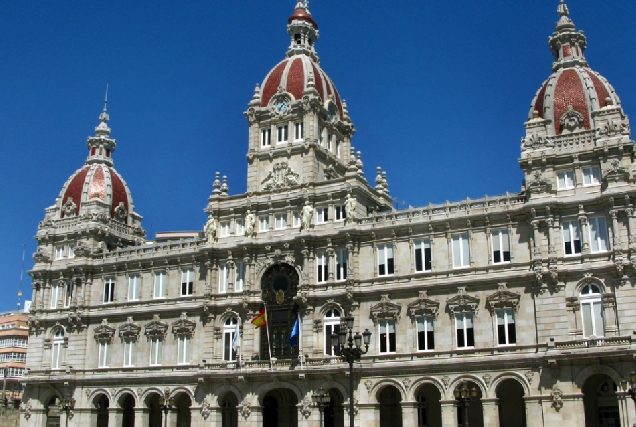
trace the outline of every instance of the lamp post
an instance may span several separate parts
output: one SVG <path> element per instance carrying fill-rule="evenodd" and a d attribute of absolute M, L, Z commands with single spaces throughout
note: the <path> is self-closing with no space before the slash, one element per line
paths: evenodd
<path fill-rule="evenodd" d="M 469 389 L 467 381 L 463 381 L 454 391 L 454 395 L 459 404 L 463 409 L 462 411 L 464 420 L 463 427 L 469 427 L 467 409 L 471 401 L 478 396 L 477 390 L 474 385 Z"/>
<path fill-rule="evenodd" d="M 168 393 L 164 394 L 166 395 L 160 397 L 159 400 L 159 404 L 164 414 L 164 427 L 167 427 L 167 418 L 169 411 L 174 405 L 174 398 Z"/>
<path fill-rule="evenodd" d="M 62 399 L 61 409 L 65 412 L 66 416 L 66 427 L 68 427 L 70 413 L 74 408 L 76 401 L 71 395 L 70 395 Z"/>
<path fill-rule="evenodd" d="M 628 384 L 630 388 L 627 391 L 635 405 L 636 405 L 636 372 L 631 371 L 630 376 L 629 384 L 627 380 L 623 380 L 621 386 L 622 384 L 623 389 L 627 389 Z M 636 421 L 633 425 L 633 427 L 636 427 Z"/>
<path fill-rule="evenodd" d="M 324 413 L 324 409 L 331 403 L 331 398 L 329 394 L 324 392 L 323 387 L 320 387 L 317 392 L 312 395 L 312 399 L 314 403 L 318 406 L 320 413 L 320 427 L 324 427 L 324 419 L 323 415 Z"/>
<path fill-rule="evenodd" d="M 357 333 L 354 335 L 352 330 L 355 320 L 353 316 L 347 316 L 345 328 L 341 328 L 339 332 L 331 334 L 331 343 L 334 348 L 336 355 L 341 357 L 349 363 L 349 405 L 350 427 L 354 427 L 353 367 L 354 362 L 360 360 L 362 354 L 366 354 L 368 350 L 371 333 L 367 328 L 362 334 Z M 365 349 L 364 351 L 360 348 L 364 340 Z"/>

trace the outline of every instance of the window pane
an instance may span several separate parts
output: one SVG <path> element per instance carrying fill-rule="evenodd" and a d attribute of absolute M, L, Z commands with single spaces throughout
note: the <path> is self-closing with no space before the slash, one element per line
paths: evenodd
<path fill-rule="evenodd" d="M 469 243 L 468 236 L 465 236 L 462 240 L 462 266 L 466 267 L 470 265 L 470 256 Z"/>
<path fill-rule="evenodd" d="M 600 302 L 595 302 L 592 306 L 592 310 L 594 317 L 594 336 L 604 336 L 604 330 L 602 314 L 602 307 Z"/>
<path fill-rule="evenodd" d="M 467 341 L 467 346 L 469 347 L 473 347 L 474 345 L 474 337 L 473 328 L 471 327 L 466 329 Z"/>
<path fill-rule="evenodd" d="M 416 271 L 423 271 L 423 264 L 422 249 L 419 247 L 415 249 L 415 265 Z"/>
<path fill-rule="evenodd" d="M 591 307 L 591 303 L 585 303 L 581 305 L 582 316 L 583 318 L 583 330 L 584 336 L 588 337 L 589 336 L 594 334 L 593 322 L 592 318 Z"/>

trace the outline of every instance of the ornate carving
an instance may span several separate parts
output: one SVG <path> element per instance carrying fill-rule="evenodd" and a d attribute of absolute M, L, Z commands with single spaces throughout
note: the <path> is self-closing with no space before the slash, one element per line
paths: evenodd
<path fill-rule="evenodd" d="M 388 295 L 381 295 L 381 301 L 377 304 L 371 307 L 370 312 L 373 319 L 374 323 L 377 323 L 379 319 L 389 319 L 399 321 L 401 309 L 401 305 L 391 302 Z"/>
<path fill-rule="evenodd" d="M 484 374 L 482 377 L 487 387 L 490 385 L 492 379 L 491 375 L 487 374 Z"/>
<path fill-rule="evenodd" d="M 155 338 L 165 338 L 166 333 L 168 329 L 168 324 L 161 321 L 159 315 L 153 315 L 153 319 L 145 325 L 145 334 L 148 339 Z"/>
<path fill-rule="evenodd" d="M 526 188 L 528 192 L 533 193 L 543 193 L 551 191 L 552 185 L 549 180 L 545 179 L 540 171 L 536 170 L 532 175 L 532 179 L 527 182 Z"/>
<path fill-rule="evenodd" d="M 409 378 L 407 378 L 402 381 L 402 382 L 404 386 L 406 391 L 408 391 L 409 390 L 412 383 L 412 380 Z"/>
<path fill-rule="evenodd" d="M 74 202 L 72 197 L 69 197 L 66 203 L 62 206 L 62 210 L 65 218 L 74 217 L 77 215 L 77 206 Z"/>
<path fill-rule="evenodd" d="M 572 105 L 568 105 L 568 110 L 560 119 L 561 130 L 563 134 L 570 133 L 583 129 L 584 119 L 583 115 L 577 111 L 573 109 Z"/>
<path fill-rule="evenodd" d="M 305 419 L 309 418 L 311 414 L 311 408 L 313 404 L 311 399 L 307 397 L 304 397 L 301 403 L 301 406 L 300 411 L 302 415 Z"/>
<path fill-rule="evenodd" d="M 246 420 L 250 416 L 251 412 L 251 406 L 246 396 L 240 404 L 239 404 L 237 408 L 240 415 Z"/>
<path fill-rule="evenodd" d="M 476 314 L 478 312 L 479 298 L 471 296 L 466 293 L 465 287 L 458 287 L 458 291 L 457 295 L 447 300 L 447 306 L 451 315 L 458 313 L 471 312 Z"/>
<path fill-rule="evenodd" d="M 367 379 L 368 380 L 364 381 L 364 384 L 367 389 L 368 392 L 370 393 L 373 386 L 373 382 L 371 380 Z"/>
<path fill-rule="evenodd" d="M 357 415 L 359 411 L 358 400 L 357 398 L 354 398 L 353 405 L 354 415 Z M 344 403 L 343 405 L 347 411 L 347 413 L 350 413 L 350 402 L 348 398 Z"/>
<path fill-rule="evenodd" d="M 207 241 L 210 245 L 212 243 L 216 240 L 217 234 L 217 224 L 216 220 L 213 215 L 214 214 L 210 214 L 206 223 L 204 226 L 204 230 L 206 234 Z"/>
<path fill-rule="evenodd" d="M 492 313 L 496 310 L 507 309 L 513 309 L 516 311 L 519 305 L 520 299 L 520 294 L 512 292 L 507 289 L 507 284 L 498 284 L 498 290 L 494 293 L 490 295 L 486 298 L 486 303 Z"/>
<path fill-rule="evenodd" d="M 443 376 L 445 377 L 442 377 L 442 381 L 445 387 L 448 387 L 450 383 L 451 378 L 447 376 Z"/>
<path fill-rule="evenodd" d="M 23 413 L 26 420 L 28 421 L 31 415 L 31 411 L 32 407 L 30 402 L 22 402 L 19 407 L 20 412 L 22 412 Z"/>
<path fill-rule="evenodd" d="M 610 167 L 606 170 L 603 178 L 607 182 L 614 182 L 627 181 L 630 175 L 629 172 L 625 167 L 621 166 L 621 163 L 619 159 L 612 159 L 610 162 Z"/>
<path fill-rule="evenodd" d="M 37 251 L 33 254 L 33 258 L 36 263 L 46 263 L 50 262 L 51 258 L 50 255 L 44 248 L 38 247 Z"/>
<path fill-rule="evenodd" d="M 314 210 L 309 201 L 305 201 L 305 204 L 302 209 L 301 214 L 301 230 L 309 230 L 312 222 Z"/>
<path fill-rule="evenodd" d="M 94 333 L 94 339 L 97 341 L 111 341 L 115 333 L 115 328 L 111 327 L 108 323 L 107 319 L 103 319 L 101 324 L 95 328 Z"/>
<path fill-rule="evenodd" d="M 289 166 L 287 162 L 280 162 L 275 164 L 261 184 L 264 191 L 274 191 L 284 189 L 299 184 L 299 174 L 293 171 Z"/>
<path fill-rule="evenodd" d="M 178 320 L 174 321 L 172 327 L 172 331 L 175 336 L 186 336 L 190 337 L 193 335 L 196 324 L 195 322 L 188 319 L 186 313 L 182 312 Z"/>
<path fill-rule="evenodd" d="M 137 340 L 139 336 L 142 327 L 138 325 L 133 322 L 132 317 L 127 317 L 126 322 L 119 326 L 119 337 L 122 339 L 132 339 Z"/>
<path fill-rule="evenodd" d="M 407 311 L 410 317 L 414 319 L 417 317 L 428 316 L 437 317 L 439 312 L 439 301 L 428 298 L 427 291 L 420 291 L 418 297 L 407 305 Z"/>
<path fill-rule="evenodd" d="M 115 208 L 114 213 L 114 218 L 115 220 L 120 222 L 125 223 L 127 222 L 128 211 L 127 211 L 123 202 L 119 202 L 119 205 Z"/>
<path fill-rule="evenodd" d="M 560 410 L 563 406 L 563 393 L 558 386 L 555 385 L 552 390 L 550 394 L 552 403 L 551 405 L 558 413 Z"/>
<path fill-rule="evenodd" d="M 212 412 L 210 403 L 206 400 L 202 403 L 200 410 L 201 414 L 201 415 L 204 420 L 207 420 L 211 413 Z"/>
<path fill-rule="evenodd" d="M 534 372 L 530 371 L 529 371 L 525 373 L 525 376 L 529 384 L 532 384 L 532 381 L 534 376 Z"/>

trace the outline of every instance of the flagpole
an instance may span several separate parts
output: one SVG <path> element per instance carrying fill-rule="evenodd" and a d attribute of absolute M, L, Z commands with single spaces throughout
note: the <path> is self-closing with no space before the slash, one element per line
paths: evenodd
<path fill-rule="evenodd" d="M 270 370 L 273 370 L 272 358 L 271 347 L 270 335 L 269 328 L 269 318 L 268 318 L 266 305 L 267 304 L 263 303 L 265 311 L 266 322 L 265 326 L 267 331 L 268 344 L 268 348 L 270 365 Z"/>
<path fill-rule="evenodd" d="M 299 327 L 299 338 L 298 336 L 299 341 L 298 345 L 299 351 L 299 355 L 301 367 L 302 370 L 303 368 L 303 362 L 304 356 L 302 352 L 302 319 L 300 314 L 300 310 L 298 311 Z"/>

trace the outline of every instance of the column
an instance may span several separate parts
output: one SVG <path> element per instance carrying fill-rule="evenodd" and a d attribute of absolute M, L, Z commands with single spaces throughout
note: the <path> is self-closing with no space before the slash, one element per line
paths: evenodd
<path fill-rule="evenodd" d="M 150 408 L 144 407 L 140 407 L 138 406 L 134 408 L 135 426 L 139 426 L 144 427 L 149 425 Z M 142 405 L 142 402 L 137 402 L 138 405 Z"/>
<path fill-rule="evenodd" d="M 379 405 L 375 403 L 368 403 L 366 404 L 359 404 L 359 412 L 354 423 L 355 423 L 355 427 L 380 427 L 380 416 Z M 344 411 L 345 422 L 345 426 L 349 426 L 349 414 L 346 408 Z M 404 427 L 411 427 L 406 424 L 402 423 Z"/>
<path fill-rule="evenodd" d="M 457 427 L 457 419 L 456 400 L 440 400 L 441 407 L 442 419 L 442 427 Z"/>
<path fill-rule="evenodd" d="M 612 238 L 611 247 L 614 252 L 620 252 L 623 250 L 618 221 L 617 214 L 618 214 L 617 210 L 613 209 L 609 211 L 609 213 L 612 220 L 612 225 L 611 229 L 612 233 Z"/>
<path fill-rule="evenodd" d="M 499 398 L 482 398 L 481 400 L 483 408 L 483 425 L 490 427 L 499 427 L 499 417 L 498 406 Z"/>
<path fill-rule="evenodd" d="M 581 228 L 581 234 L 582 254 L 589 254 L 590 251 L 589 238 L 588 221 L 582 206 L 579 206 L 579 217 L 578 217 Z"/>
<path fill-rule="evenodd" d="M 111 426 L 120 426 L 122 422 L 123 409 L 116 407 L 109 407 L 108 410 L 108 425 Z"/>
<path fill-rule="evenodd" d="M 167 417 L 166 427 L 177 427 L 177 420 L 178 412 L 177 408 L 173 407 L 171 408 L 170 408 L 168 412 Z M 115 426 L 116 427 L 120 424 Z M 110 427 L 110 423 L 109 426 Z"/>
<path fill-rule="evenodd" d="M 417 407 L 417 402 L 412 402 L 401 402 L 402 412 L 403 427 L 414 426 L 418 426 Z"/>
<path fill-rule="evenodd" d="M 636 424 L 636 404 L 626 392 L 623 396 L 619 396 L 619 406 L 621 421 L 624 426 L 631 426 Z"/>
<path fill-rule="evenodd" d="M 524 396 L 525 407 L 526 413 L 526 425 L 530 427 L 545 427 L 543 416 L 542 396 Z"/>

